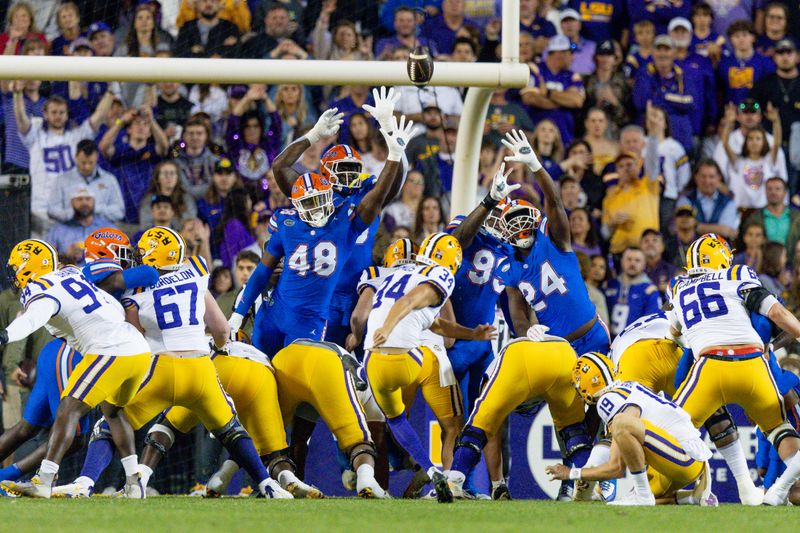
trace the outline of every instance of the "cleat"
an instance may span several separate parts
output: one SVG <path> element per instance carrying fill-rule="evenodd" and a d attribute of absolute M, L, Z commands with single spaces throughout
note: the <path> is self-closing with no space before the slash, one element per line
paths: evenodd
<path fill-rule="evenodd" d="M 559 490 L 556 500 L 561 502 L 572 501 L 573 487 L 571 481 L 562 481 Z"/>
<path fill-rule="evenodd" d="M 600 494 L 602 501 L 608 502 L 615 501 L 617 494 L 617 480 L 609 480 L 607 481 L 602 481 L 598 483 Z"/>
<path fill-rule="evenodd" d="M 52 491 L 52 497 L 57 498 L 86 498 L 91 497 L 94 491 L 94 487 L 90 486 L 88 487 L 82 484 L 73 482 L 69 484 L 60 486 L 54 487 Z"/>
<path fill-rule="evenodd" d="M 755 486 L 753 482 L 748 478 L 744 483 L 737 483 L 737 487 L 741 503 L 747 506 L 757 506 L 761 505 L 765 498 L 764 491 Z"/>
<path fill-rule="evenodd" d="M 451 490 L 447 479 L 442 472 L 435 470 L 431 476 L 433 481 L 439 503 L 453 503 L 453 494 Z"/>
<path fill-rule="evenodd" d="M 389 495 L 379 484 L 374 478 L 367 481 L 365 485 L 358 492 L 358 497 L 366 499 L 387 499 L 391 497 Z"/>
<path fill-rule="evenodd" d="M 295 499 L 323 499 L 325 496 L 319 489 L 311 485 L 306 484 L 300 480 L 296 480 L 287 484 L 285 488 Z"/>
<path fill-rule="evenodd" d="M 6 491 L 19 496 L 38 498 L 50 498 L 52 493 L 52 486 L 48 486 L 41 481 L 37 473 L 31 480 L 26 482 L 8 481 L 3 481 L 0 487 Z"/>
<path fill-rule="evenodd" d="M 196 497 L 208 497 L 206 494 L 207 490 L 206 486 L 200 483 L 196 483 L 190 490 L 187 496 Z"/>
<path fill-rule="evenodd" d="M 458 471 L 450 471 L 448 474 L 448 480 L 449 486 L 454 498 L 459 499 L 466 499 L 465 492 L 466 492 L 463 487 L 465 480 L 465 475 Z"/>
<path fill-rule="evenodd" d="M 294 496 L 289 492 L 283 489 L 278 482 L 270 478 L 259 484 L 260 493 L 266 498 L 271 499 L 294 499 Z"/>
<path fill-rule="evenodd" d="M 248 497 L 252 496 L 254 493 L 253 488 L 248 485 L 241 488 L 238 494 L 235 495 L 235 497 Z M 259 493 L 255 493 L 258 496 L 263 497 Z"/>
<path fill-rule="evenodd" d="M 349 470 L 349 469 L 342 472 L 341 481 L 342 479 L 342 484 L 346 490 L 351 491 L 355 491 L 357 484 L 357 476 L 353 470 Z"/>
<path fill-rule="evenodd" d="M 512 500 L 512 499 L 507 483 L 503 482 L 495 487 L 492 491 L 491 495 L 491 499 L 496 501 L 503 500 Z"/>
<path fill-rule="evenodd" d="M 763 496 L 762 501 L 762 505 L 769 506 L 782 506 L 787 505 L 789 490 L 783 491 L 778 489 L 778 484 L 774 483 Z"/>
<path fill-rule="evenodd" d="M 418 468 L 408 485 L 403 494 L 403 498 L 412 499 L 417 499 L 422 497 L 422 492 L 426 485 L 431 481 L 430 478 L 425 471 L 420 468 Z"/>
<path fill-rule="evenodd" d="M 591 501 L 595 486 L 597 482 L 589 481 L 583 481 L 579 480 L 575 481 L 573 493 L 573 501 Z"/>
<path fill-rule="evenodd" d="M 141 481 L 141 475 L 137 473 L 126 478 L 126 482 L 122 490 L 124 497 L 128 499 L 145 499 L 146 497 L 145 488 Z"/>
<path fill-rule="evenodd" d="M 634 490 L 632 490 L 627 496 L 608 503 L 607 505 L 620 506 L 655 506 L 656 504 L 654 495 L 651 493 L 647 495 L 641 495 Z"/>
<path fill-rule="evenodd" d="M 206 497 L 213 498 L 221 497 L 223 495 L 227 494 L 228 487 L 229 483 L 222 479 L 218 472 L 215 472 L 209 479 L 205 487 L 205 491 L 202 495 Z M 199 484 L 195 486 L 203 486 Z"/>
<path fill-rule="evenodd" d="M 18 498 L 19 496 L 18 494 L 11 492 L 0 486 L 0 498 L 6 498 L 4 497 L 11 498 Z"/>

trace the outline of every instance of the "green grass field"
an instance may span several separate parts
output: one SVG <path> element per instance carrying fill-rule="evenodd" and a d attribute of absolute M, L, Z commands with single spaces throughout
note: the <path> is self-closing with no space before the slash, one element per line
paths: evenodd
<path fill-rule="evenodd" d="M 611 532 L 629 531 L 666 532 L 712 531 L 725 533 L 742 531 L 797 532 L 800 528 L 800 510 L 790 508 L 747 508 L 737 505 L 724 505 L 716 509 L 705 509 L 696 507 L 614 508 L 597 503 L 574 504 L 537 501 L 488 502 L 460 502 L 446 506 L 430 501 L 364 501 L 353 499 L 330 499 L 318 501 L 272 501 L 251 498 L 243 499 L 205 500 L 187 497 L 156 497 L 143 502 L 102 498 L 86 500 L 50 500 L 0 499 L 0 532 L 48 531 L 52 532 L 137 531 L 177 533 L 181 532 L 276 531 L 280 533 L 301 532 L 345 532 L 400 531 L 409 533 L 436 532 L 508 531 Z"/>

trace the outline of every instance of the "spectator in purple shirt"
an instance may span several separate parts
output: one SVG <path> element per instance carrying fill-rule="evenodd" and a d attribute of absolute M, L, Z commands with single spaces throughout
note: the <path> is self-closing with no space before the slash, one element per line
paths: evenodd
<path fill-rule="evenodd" d="M 70 1 L 60 5 L 56 11 L 56 17 L 57 23 L 60 33 L 51 43 L 51 55 L 58 56 L 64 56 L 69 55 L 69 48 L 71 43 L 80 36 L 80 14 L 78 6 L 74 3 Z"/>
<path fill-rule="evenodd" d="M 282 144 L 281 140 L 282 124 L 280 116 L 275 105 L 267 95 L 265 85 L 250 85 L 246 94 L 237 102 L 228 118 L 226 133 L 226 141 L 228 152 L 248 191 L 255 198 L 261 199 L 265 197 L 268 187 L 266 175 L 274 159 L 280 151 Z M 264 112 L 269 116 L 269 129 L 265 128 Z"/>
<path fill-rule="evenodd" d="M 560 24 L 563 34 L 568 37 L 574 46 L 573 59 L 571 67 L 572 71 L 582 75 L 589 75 L 595 71 L 594 55 L 596 48 L 596 43 L 581 36 L 581 31 L 582 25 L 579 13 L 573 9 L 567 9 L 561 12 L 560 19 Z"/>
<path fill-rule="evenodd" d="M 560 35 L 551 39 L 548 45 L 546 58 L 542 61 L 531 65 L 531 80 L 528 87 L 520 91 L 521 101 L 529 107 L 534 124 L 545 118 L 551 119 L 558 127 L 565 144 L 569 144 L 573 138 L 574 124 L 573 111 L 581 108 L 585 100 L 584 84 L 580 75 L 571 71 L 573 45 L 566 36 Z"/>
<path fill-rule="evenodd" d="M 428 36 L 433 42 L 439 54 L 448 55 L 452 53 L 453 48 L 458 31 L 467 24 L 477 26 L 464 16 L 464 0 L 443 0 L 442 5 L 442 13 L 425 21 L 422 31 L 423 35 Z"/>
<path fill-rule="evenodd" d="M 252 201 L 248 193 L 242 188 L 236 188 L 231 191 L 224 200 L 223 212 L 219 223 L 213 232 L 212 249 L 213 255 L 221 260 L 223 267 L 232 267 L 236 256 L 240 251 L 255 244 L 256 240 L 250 230 L 250 214 L 252 210 Z"/>
<path fill-rule="evenodd" d="M 539 7 L 539 0 L 520 0 L 520 22 L 521 30 L 530 34 L 535 38 L 535 55 L 538 56 L 543 53 L 548 43 L 549 39 L 557 34 L 555 26 L 548 20 L 540 15 L 538 11 Z"/>
<path fill-rule="evenodd" d="M 121 118 L 116 120 L 103 136 L 99 144 L 99 148 L 111 167 L 113 173 L 119 181 L 125 203 L 125 222 L 138 224 L 140 203 L 149 185 L 154 167 L 167 152 L 169 147 L 166 135 L 154 118 L 152 109 L 146 105 L 140 108 L 128 110 Z"/>
<path fill-rule="evenodd" d="M 342 87 L 340 94 L 346 95 L 330 103 L 330 108 L 338 108 L 338 112 L 345 114 L 343 123 L 340 129 L 340 143 L 347 143 L 349 140 L 349 120 L 351 115 L 356 112 L 360 112 L 364 104 L 374 105 L 373 99 L 370 91 L 370 87 L 365 85 L 352 85 Z"/>
<path fill-rule="evenodd" d="M 378 59 L 384 60 L 390 58 L 396 48 L 403 46 L 413 49 L 415 45 L 419 45 L 428 46 L 433 57 L 439 54 L 434 43 L 429 39 L 416 36 L 417 31 L 417 27 L 415 19 L 416 13 L 409 7 L 401 6 L 396 9 L 394 15 L 394 27 L 395 35 L 379 39 L 375 47 L 375 54 Z"/>
<path fill-rule="evenodd" d="M 215 163 L 213 174 L 211 181 L 204 195 L 197 200 L 197 213 L 199 218 L 208 225 L 213 233 L 221 219 L 225 204 L 225 200 L 232 190 L 238 188 L 242 188 L 242 184 L 233 164 L 228 158 L 222 158 Z"/>

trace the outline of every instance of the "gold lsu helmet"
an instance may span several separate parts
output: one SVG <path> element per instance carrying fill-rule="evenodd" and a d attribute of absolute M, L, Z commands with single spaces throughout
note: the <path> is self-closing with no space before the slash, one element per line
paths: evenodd
<path fill-rule="evenodd" d="M 58 256 L 56 251 L 51 245 L 44 241 L 36 239 L 27 239 L 17 244 L 11 251 L 7 265 L 13 273 L 12 281 L 15 286 L 21 289 L 25 288 L 29 282 L 56 270 L 58 263 Z"/>
<path fill-rule="evenodd" d="M 687 250 L 686 259 L 686 270 L 689 275 L 694 275 L 708 273 L 717 270 L 727 269 L 731 266 L 733 255 L 733 251 L 725 238 L 719 235 L 712 233 L 708 233 L 703 235 L 694 241 Z"/>
<path fill-rule="evenodd" d="M 585 403 L 590 405 L 595 403 L 599 394 L 615 381 L 612 361 L 607 356 L 597 352 L 589 352 L 579 356 L 573 369 L 573 384 Z"/>
<path fill-rule="evenodd" d="M 185 254 L 186 246 L 181 236 L 176 231 L 166 227 L 158 226 L 146 230 L 137 243 L 142 264 L 151 266 L 161 270 L 177 270 L 184 262 L 186 258 Z"/>
<path fill-rule="evenodd" d="M 416 262 L 428 265 L 439 265 L 445 267 L 455 276 L 462 262 L 462 249 L 457 239 L 448 233 L 438 232 L 427 237 L 422 243 L 416 257 Z"/>
<path fill-rule="evenodd" d="M 388 268 L 408 264 L 414 263 L 419 248 L 410 238 L 402 238 L 397 240 L 388 247 L 384 255 L 383 262 L 383 266 Z"/>

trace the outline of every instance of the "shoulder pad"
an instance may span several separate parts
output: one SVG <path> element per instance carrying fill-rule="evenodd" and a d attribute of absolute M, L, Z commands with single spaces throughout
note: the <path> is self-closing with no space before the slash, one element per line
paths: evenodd
<path fill-rule="evenodd" d="M 198 272 L 201 277 L 209 275 L 208 267 L 205 261 L 202 257 L 198 256 L 191 256 L 188 261 L 192 269 Z"/>

